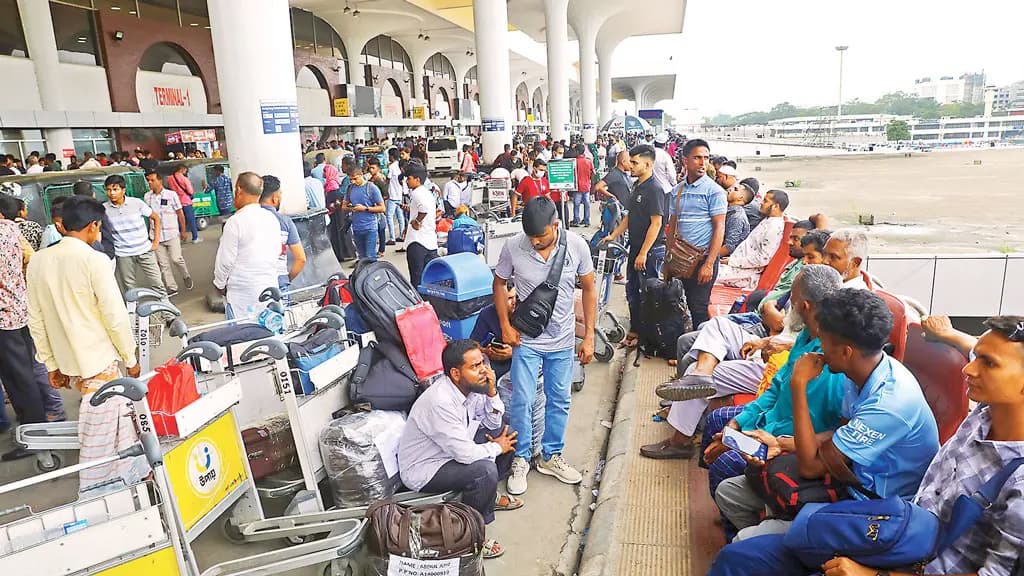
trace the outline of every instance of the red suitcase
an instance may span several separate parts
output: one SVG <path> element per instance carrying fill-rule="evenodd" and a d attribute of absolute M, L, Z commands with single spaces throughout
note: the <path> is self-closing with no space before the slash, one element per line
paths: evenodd
<path fill-rule="evenodd" d="M 275 473 L 282 471 L 298 464 L 297 454 L 289 421 L 286 416 L 276 416 L 268 419 L 260 426 L 245 429 L 241 433 L 247 456 L 254 480 L 259 480 Z"/>

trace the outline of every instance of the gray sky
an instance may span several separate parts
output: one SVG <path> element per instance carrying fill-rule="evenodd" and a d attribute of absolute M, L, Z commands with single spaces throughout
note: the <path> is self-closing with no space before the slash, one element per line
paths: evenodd
<path fill-rule="evenodd" d="M 683 35 L 631 38 L 619 46 L 613 64 L 616 75 L 624 75 L 651 53 L 664 62 L 666 53 L 672 53 L 681 73 L 674 108 L 697 108 L 702 115 L 766 110 L 783 100 L 798 105 L 833 104 L 838 98 L 838 55 L 833 48 L 838 44 L 850 45 L 845 55 L 843 100 L 873 101 L 884 93 L 897 90 L 912 91 L 916 77 L 958 76 L 964 72 L 985 70 L 989 84 L 1004 85 L 1024 78 L 1024 64 L 1020 41 L 1024 33 L 1024 0 L 860 0 L 856 2 L 831 0 L 689 0 Z"/>

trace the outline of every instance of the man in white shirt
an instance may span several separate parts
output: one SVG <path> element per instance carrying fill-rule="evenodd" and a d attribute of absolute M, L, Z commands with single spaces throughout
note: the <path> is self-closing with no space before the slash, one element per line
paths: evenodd
<path fill-rule="evenodd" d="M 42 164 L 41 164 L 38 156 L 29 156 L 28 161 L 28 166 L 26 170 L 26 174 L 36 174 L 41 173 L 45 170 Z"/>
<path fill-rule="evenodd" d="M 194 288 L 194 284 L 182 254 L 180 239 L 180 231 L 186 229 L 185 218 L 178 194 L 172 190 L 164 188 L 161 177 L 155 172 L 150 171 L 144 176 L 151 191 L 146 193 L 144 200 L 160 218 L 161 228 L 156 254 L 158 265 L 169 298 L 178 294 L 178 288 L 171 265 L 178 268 L 186 288 L 190 290 Z"/>
<path fill-rule="evenodd" d="M 674 189 L 677 183 L 676 176 L 676 169 L 675 164 L 672 158 L 665 149 L 669 139 L 667 132 L 661 132 L 654 138 L 654 145 L 656 153 L 656 157 L 654 165 L 654 176 L 662 186 L 663 190 L 668 194 Z"/>
<path fill-rule="evenodd" d="M 86 169 L 95 168 L 99 168 L 102 166 L 98 160 L 94 157 L 92 152 L 86 151 L 84 154 L 84 161 L 79 168 Z"/>
<path fill-rule="evenodd" d="M 213 284 L 225 297 L 225 314 L 227 319 L 253 317 L 258 314 L 263 305 L 258 300 L 259 294 L 268 287 L 278 287 L 278 262 L 282 249 L 280 225 L 276 215 L 258 206 L 263 188 L 262 177 L 252 172 L 244 172 L 237 177 L 234 193 L 234 204 L 236 211 L 225 224 L 216 258 Z"/>
<path fill-rule="evenodd" d="M 403 232 L 406 227 L 406 215 L 401 206 L 404 202 L 405 188 L 402 181 L 402 169 L 400 163 L 400 153 L 398 148 L 391 148 L 389 152 L 388 181 L 386 206 L 387 240 L 388 245 L 403 241 Z"/>
<path fill-rule="evenodd" d="M 486 363 L 482 349 L 476 341 L 464 339 L 449 343 L 442 354 L 445 377 L 428 388 L 417 400 L 411 410 L 399 444 L 398 457 L 402 482 L 410 489 L 428 493 L 440 493 L 453 490 L 462 492 L 462 502 L 480 512 L 486 524 L 493 522 L 495 510 L 514 510 L 523 506 L 522 499 L 498 493 L 498 482 L 509 473 L 518 434 L 508 429 L 504 405 L 498 396 L 494 372 Z M 498 542 L 488 541 L 485 545 L 484 558 L 500 557 L 503 550 Z"/>
<path fill-rule="evenodd" d="M 404 173 L 407 186 L 411 189 L 409 209 L 410 220 L 405 239 L 406 254 L 411 282 L 414 288 L 419 286 L 424 268 L 429 261 L 437 257 L 438 242 L 436 233 L 437 203 L 433 191 L 424 184 L 427 180 L 427 172 L 423 165 L 417 162 L 408 162 Z"/>
<path fill-rule="evenodd" d="M 867 235 L 861 231 L 846 229 L 841 229 L 832 233 L 824 248 L 824 263 L 837 270 L 844 279 L 844 287 L 871 290 L 882 287 L 880 283 L 866 272 L 862 270 L 862 266 L 868 256 L 869 246 Z"/>
<path fill-rule="evenodd" d="M 767 193 L 759 211 L 765 218 L 727 258 L 723 258 L 719 267 L 716 283 L 720 285 L 751 289 L 756 288 L 762 272 L 769 263 L 782 243 L 785 224 L 784 213 L 789 203 L 788 195 L 782 190 L 772 190 Z"/>
<path fill-rule="evenodd" d="M 443 197 L 446 217 L 453 218 L 456 209 L 462 202 L 462 195 L 465 188 L 467 187 L 465 174 L 462 172 L 457 172 L 454 179 L 447 182 L 444 187 Z"/>

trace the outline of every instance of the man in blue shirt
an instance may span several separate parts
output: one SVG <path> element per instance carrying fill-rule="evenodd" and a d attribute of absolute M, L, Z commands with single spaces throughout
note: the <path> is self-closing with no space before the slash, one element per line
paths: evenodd
<path fill-rule="evenodd" d="M 383 197 L 377 186 L 365 180 L 362 168 L 355 164 L 348 173 L 352 183 L 347 194 L 343 209 L 350 213 L 351 227 L 359 259 L 376 260 L 378 253 L 377 249 L 378 235 L 378 214 L 384 213 L 385 209 Z"/>
<path fill-rule="evenodd" d="M 511 370 L 512 348 L 501 341 L 502 334 L 500 321 L 493 303 L 484 307 L 480 312 L 470 338 L 483 345 L 483 351 L 490 361 L 490 365 L 499 379 Z M 510 313 L 514 311 L 516 299 L 514 286 L 510 281 L 507 285 L 508 299 L 508 306 Z"/>
<path fill-rule="evenodd" d="M 234 212 L 234 187 L 229 177 L 225 175 L 223 165 L 213 165 L 212 170 L 214 177 L 210 183 L 210 187 L 214 190 L 217 207 L 220 215 L 225 218 Z"/>
<path fill-rule="evenodd" d="M 767 434 L 758 434 L 758 439 L 767 445 L 769 459 L 790 447 L 797 456 L 800 475 L 807 480 L 829 476 L 848 484 L 858 484 L 884 498 L 895 495 L 908 499 L 913 498 L 925 470 L 939 448 L 937 425 L 916 379 L 903 365 L 883 352 L 893 326 L 893 316 L 880 296 L 866 290 L 842 289 L 823 298 L 816 315 L 823 354 L 804 354 L 795 364 L 790 382 L 793 411 L 793 438 L 791 447 L 783 440 Z M 832 434 L 816 435 L 807 400 L 808 384 L 822 373 L 826 365 L 832 372 L 846 376 L 842 414 L 847 421 Z M 723 482 L 715 495 L 721 510 L 741 531 L 737 539 L 744 540 L 758 535 L 785 532 L 790 523 L 772 519 L 753 527 L 751 509 L 764 508 L 745 484 L 736 478 Z M 864 495 L 851 490 L 849 496 L 864 499 Z"/>
<path fill-rule="evenodd" d="M 687 142 L 683 148 L 683 162 L 686 174 L 684 181 L 677 185 L 668 196 L 668 215 L 677 219 L 677 235 L 695 247 L 706 249 L 706 256 L 699 264 L 691 277 L 682 279 L 691 316 L 695 327 L 709 320 L 708 307 L 711 291 L 717 275 L 719 254 L 724 241 L 727 206 L 726 192 L 705 173 L 710 154 L 709 145 L 704 140 L 694 139 Z M 670 245 L 672 239 L 666 238 Z"/>
<path fill-rule="evenodd" d="M 278 279 L 279 289 L 283 292 L 289 289 L 291 281 L 300 274 L 306 262 L 306 257 L 297 228 L 293 220 L 279 212 L 282 195 L 280 188 L 280 181 L 277 177 L 270 175 L 262 176 L 264 186 L 260 199 L 261 207 L 273 213 L 279 221 L 281 232 L 282 247 L 278 267 Z M 290 253 L 292 262 L 290 267 L 288 263 Z"/>

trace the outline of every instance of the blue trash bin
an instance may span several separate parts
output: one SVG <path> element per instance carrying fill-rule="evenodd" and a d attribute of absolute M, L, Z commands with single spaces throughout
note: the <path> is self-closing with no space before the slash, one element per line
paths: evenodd
<path fill-rule="evenodd" d="M 486 263 L 480 256 L 470 253 L 459 253 L 431 260 L 425 268 L 418 290 L 435 309 L 441 324 L 442 332 L 452 340 L 470 337 L 481 309 L 493 301 L 493 275 Z"/>

